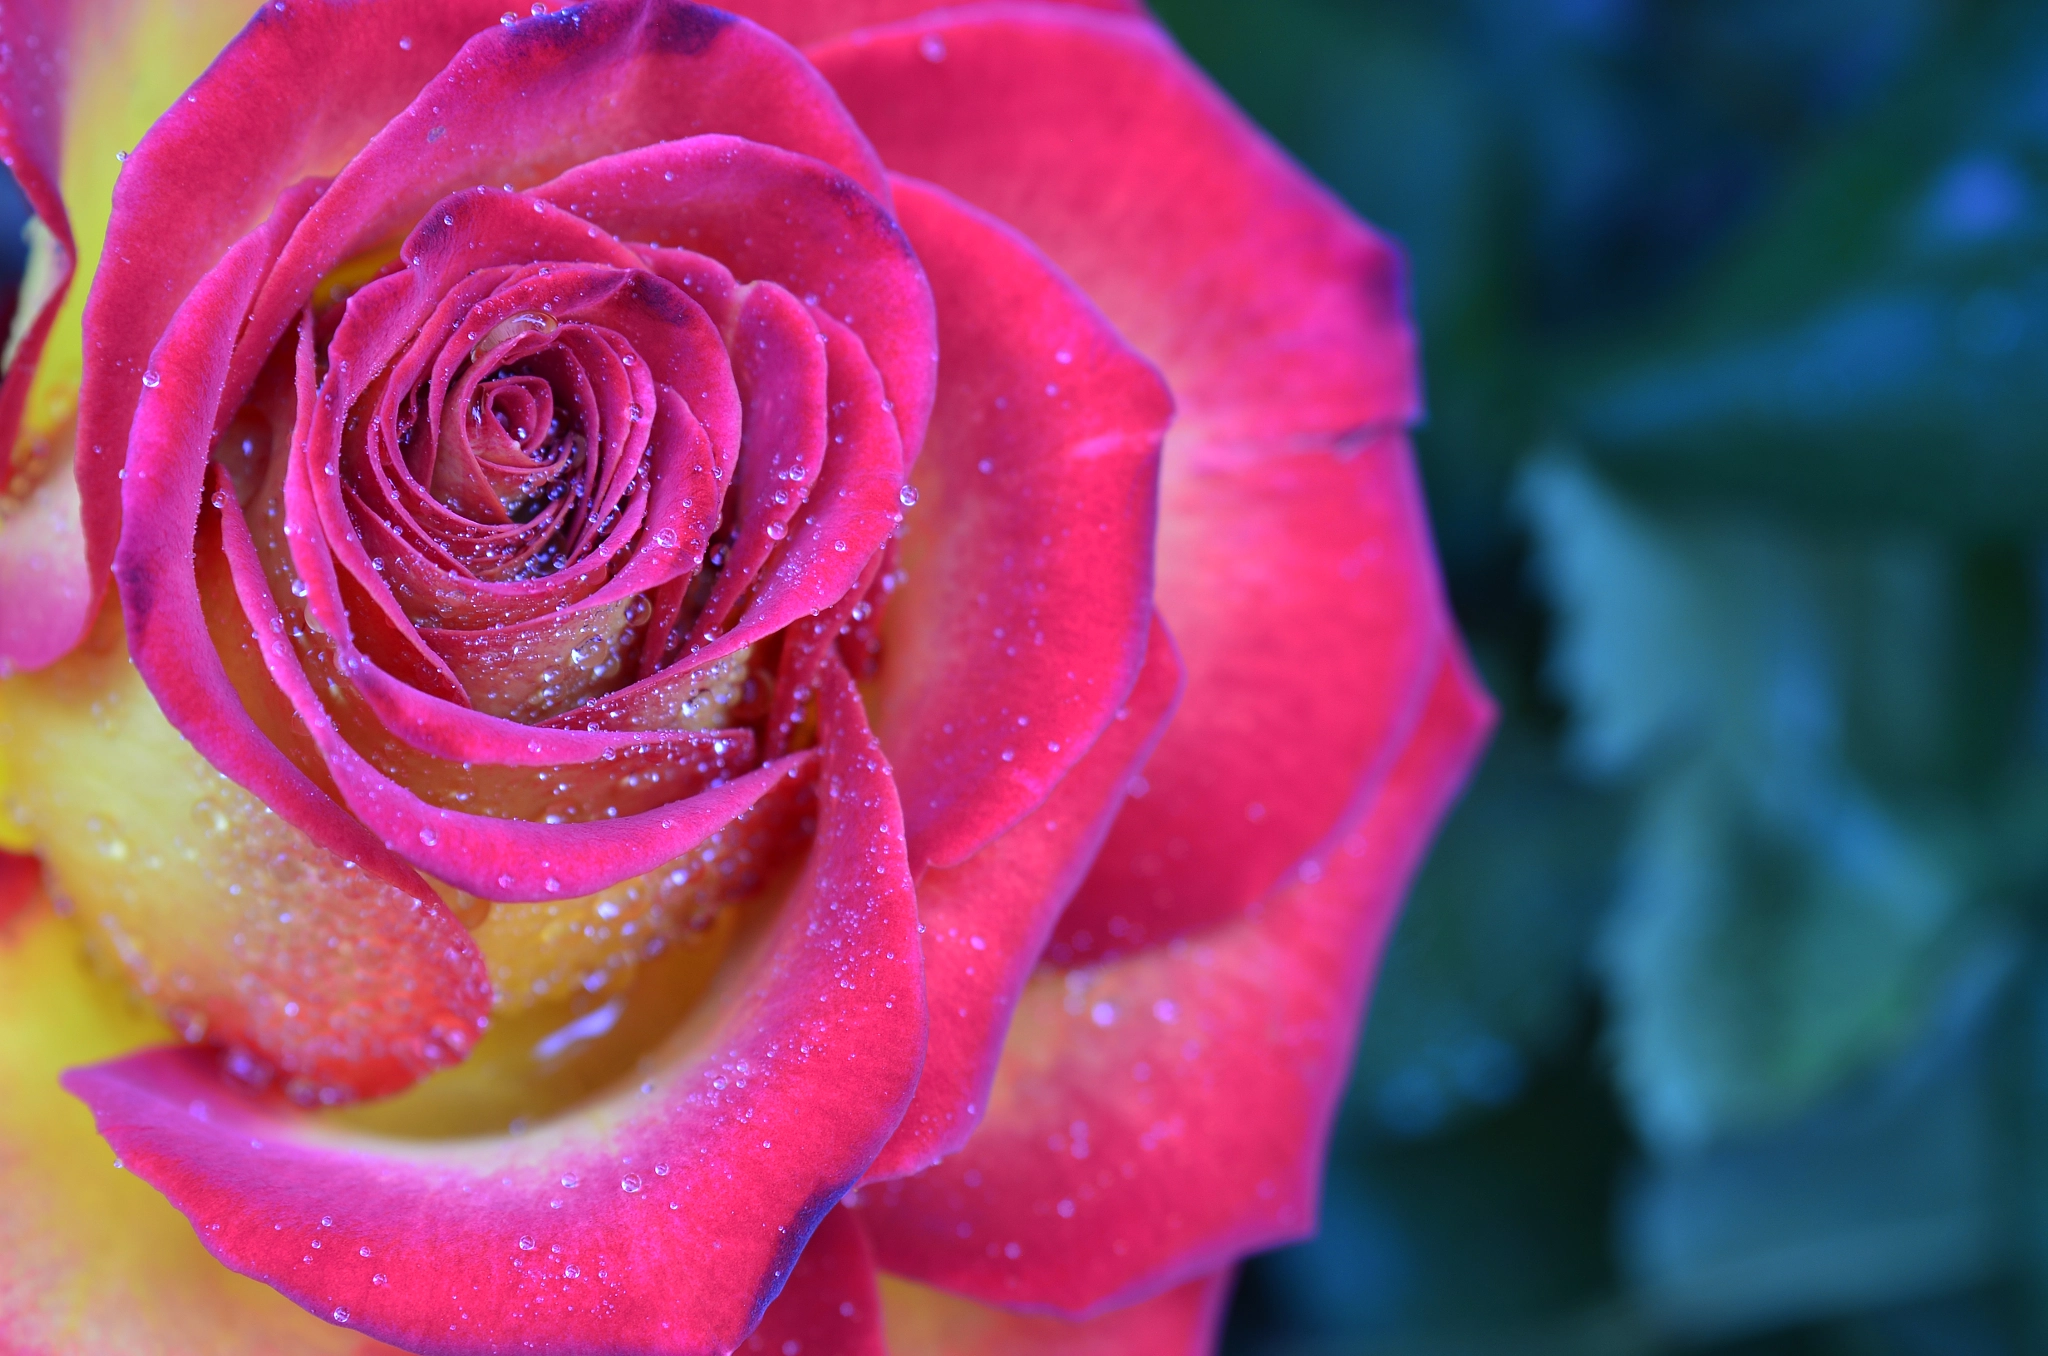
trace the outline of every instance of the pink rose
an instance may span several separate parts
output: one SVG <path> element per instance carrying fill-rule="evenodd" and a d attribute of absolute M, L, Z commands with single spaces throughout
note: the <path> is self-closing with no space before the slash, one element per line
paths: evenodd
<path fill-rule="evenodd" d="M 1445 612 L 1403 431 L 1418 407 L 1397 259 L 1218 97 L 1136 5 L 760 1 L 736 16 L 671 0 L 606 0 L 517 16 L 463 0 L 291 0 L 265 5 L 182 95 L 181 44 L 211 55 L 209 6 L 158 37 L 147 0 L 75 0 L 0 16 L 0 144 L 45 226 L 0 407 L 17 466 L 0 521 L 0 665 L 0 776 L 12 847 L 38 856 L 60 923 L 20 859 L 0 873 L 15 916 L 0 955 L 0 1089 L 0 1222 L 44 1248 L 0 1278 L 0 1327 L 35 1351 L 322 1350 L 353 1333 L 427 1353 L 1204 1349 L 1234 1261 L 1311 1229 L 1322 1147 L 1375 957 L 1406 880 L 1491 721 Z M 197 1309 L 166 1292 L 103 1308 L 149 1281 L 113 1248 L 104 1161 L 47 1090 L 52 1071 L 126 1165 L 181 1212 L 212 1256 L 335 1325 L 291 1327 L 257 1290 Z M 62 938 L 78 935 L 185 1043 L 96 998 Z M 163 110 L 119 166 L 103 238 L 88 224 L 123 101 Z"/>

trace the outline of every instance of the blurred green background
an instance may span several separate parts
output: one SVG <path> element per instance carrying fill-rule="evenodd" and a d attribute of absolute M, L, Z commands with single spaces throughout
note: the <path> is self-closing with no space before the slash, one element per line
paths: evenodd
<path fill-rule="evenodd" d="M 2048 556 L 2048 4 L 1870 0 L 1153 0 L 1192 54 L 1296 155 L 1409 251 L 1431 415 L 1416 439 L 1455 606 L 1505 718 L 1498 739 L 1419 882 L 1389 954 L 1334 1144 L 1320 1238 L 1246 1267 L 1225 1343 L 1229 1353 L 1811 1353 L 1986 1356 L 2048 1350 Z"/>

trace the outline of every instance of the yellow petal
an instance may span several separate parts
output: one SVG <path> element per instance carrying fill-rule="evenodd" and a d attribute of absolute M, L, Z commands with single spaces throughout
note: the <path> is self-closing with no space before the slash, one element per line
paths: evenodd
<path fill-rule="evenodd" d="M 190 1225 L 149 1186 L 117 1168 L 87 1109 L 58 1088 L 59 1071 L 167 1040 L 169 1032 L 85 966 L 76 932 L 40 900 L 0 935 L 0 1231 L 10 1254 L 0 1270 L 0 1329 L 9 1350 L 61 1352 L 73 1356 L 365 1356 L 394 1350 L 310 1316 L 266 1287 L 227 1270 L 206 1253 Z"/>
<path fill-rule="evenodd" d="M 121 165 L 116 154 L 131 151 L 151 125 L 178 98 L 249 19 L 253 7 L 245 0 L 118 0 L 114 3 L 72 4 L 73 28 L 69 38 L 70 77 L 66 91 L 60 189 L 77 249 L 77 269 L 46 346 L 25 413 L 24 436 L 46 439 L 65 424 L 74 409 L 82 365 L 80 318 L 106 234 L 113 188 Z"/>

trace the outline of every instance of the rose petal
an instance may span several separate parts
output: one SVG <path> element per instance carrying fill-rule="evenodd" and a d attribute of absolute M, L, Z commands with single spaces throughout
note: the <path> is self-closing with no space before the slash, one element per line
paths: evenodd
<path fill-rule="evenodd" d="M 1299 1237 L 1312 1227 L 1328 1126 L 1343 1084 L 1374 962 L 1408 879 L 1482 743 L 1493 713 L 1460 654 L 1448 642 L 1429 702 L 1388 779 L 1358 805 L 1336 841 L 1251 912 L 1190 939 L 1086 970 L 1045 969 L 1027 987 L 1009 1034 L 986 1119 L 960 1152 L 919 1175 L 864 1190 L 860 1211 L 885 1268 L 979 1300 L 1086 1316 L 1210 1272 L 1251 1251 Z"/>
<path fill-rule="evenodd" d="M 1105 729 L 1139 675 L 1149 626 L 1158 447 L 1171 407 L 1157 376 L 1063 277 L 1014 232 L 927 184 L 898 180 L 898 210 L 932 282 L 945 357 L 930 438 L 914 477 L 920 499 L 906 522 L 902 556 L 907 583 L 890 600 L 878 726 L 896 764 L 915 856 L 946 866 L 963 860 L 1035 807 Z"/>
<path fill-rule="evenodd" d="M 356 820 L 396 853 L 430 866 L 438 879 L 489 900 L 541 900 L 591 893 L 680 857 L 760 799 L 780 779 L 799 775 L 809 754 L 795 754 L 654 809 L 579 822 L 539 823 L 441 808 L 381 771 L 350 744 L 322 703 L 289 640 L 238 510 L 223 510 L 223 545 L 234 574 L 236 592 L 255 629 L 268 673 L 298 714 Z M 647 741 L 646 734 L 617 735 L 623 741 Z M 701 739 L 699 732 L 683 732 L 685 742 Z M 559 739 L 578 732 L 556 732 Z"/>
<path fill-rule="evenodd" d="M 1226 101 L 1154 23 L 1067 5 L 984 4 L 944 10 L 816 47 L 809 51 L 892 171 L 932 181 L 1022 232 L 1083 288 L 1128 338 L 1167 373 L 1186 419 L 1201 425 L 1206 437 L 1283 442 L 1407 422 L 1419 411 L 1414 353 L 1398 256 Z"/>
<path fill-rule="evenodd" d="M 735 488 L 738 499 L 736 533 L 697 626 L 704 640 L 721 629 L 731 608 L 739 601 L 802 506 L 826 458 L 828 366 L 820 332 L 801 302 L 773 282 L 749 286 L 736 316 L 733 340 L 734 376 L 740 387 L 745 413 Z"/>
<path fill-rule="evenodd" d="M 825 692 L 825 749 L 816 840 L 802 876 L 754 961 L 734 978 L 737 991 L 709 1000 L 717 1024 L 693 1040 L 683 1036 L 648 1075 L 654 1092 L 625 1088 L 515 1139 L 406 1144 L 345 1132 L 233 1094 L 187 1051 L 157 1051 L 68 1073 L 65 1084 L 93 1108 L 102 1132 L 130 1166 L 187 1214 L 214 1255 L 326 1317 L 345 1310 L 349 1326 L 424 1353 L 540 1348 L 676 1354 L 737 1346 L 778 1291 L 813 1228 L 884 1142 L 908 1101 L 925 1044 L 915 906 L 889 770 L 843 671 Z"/>
<path fill-rule="evenodd" d="M 269 1289 L 223 1268 L 202 1249 L 189 1224 L 146 1184 L 121 1169 L 93 1130 L 88 1111 L 58 1088 L 58 1073 L 68 1064 L 106 1059 L 169 1036 L 158 1023 L 138 1015 L 124 993 L 91 975 L 79 954 L 77 933 L 37 897 L 9 923 L 0 919 L 0 1235 L 15 1242 L 0 1273 L 0 1327 L 11 1351 L 89 1356 L 184 1356 L 201 1351 L 221 1356 L 371 1356 L 391 1349 L 307 1315 Z"/>
<path fill-rule="evenodd" d="M 492 1000 L 485 964 L 466 930 L 434 895 L 416 901 L 318 846 L 205 763 L 166 721 L 122 650 L 117 619 L 110 615 L 56 666 L 11 680 L 0 702 L 0 744 L 18 779 L 11 796 L 54 884 L 73 902 L 84 933 L 137 990 L 192 1038 L 252 1054 L 302 1097 L 391 1092 L 461 1058 L 477 1037 Z"/>
<path fill-rule="evenodd" d="M 1322 451 L 1260 454 L 1164 477 L 1159 605 L 1184 652 L 1188 691 L 1168 733 L 1143 771 L 1148 793 L 1127 803 L 1056 938 L 1085 960 L 1084 931 L 1098 946 L 1159 941 L 1235 914 L 1331 832 L 1345 804 L 1384 777 L 1428 689 L 1426 679 L 1446 626 L 1426 514 L 1405 436 L 1391 433 L 1341 457 Z"/>
<path fill-rule="evenodd" d="M 1254 900 L 1329 832 L 1358 788 L 1384 772 L 1382 757 L 1427 690 L 1435 646 L 1435 574 L 1405 452 L 1383 436 L 1417 411 L 1413 350 L 1397 257 L 1235 111 L 1151 23 L 1064 7 L 987 5 L 951 11 L 824 45 L 811 53 L 893 168 L 935 181 L 1025 233 L 1092 297 L 1126 338 L 1161 367 L 1182 410 L 1163 464 L 1157 600 L 1189 670 L 1186 699 L 1146 774 L 1155 792 L 1130 804 L 1105 848 L 1101 873 L 1082 888 L 1083 907 L 1104 922 L 1117 915 L 1154 937 L 1227 916 Z M 919 804 L 899 757 L 914 823 Z"/>
<path fill-rule="evenodd" d="M 1182 671 L 1165 628 L 1155 621 L 1141 678 L 1104 734 L 1035 811 L 958 866 L 928 869 L 917 883 L 931 1033 L 927 1058 L 913 1102 L 896 1134 L 867 1174 L 870 1181 L 913 1173 L 957 1150 L 980 1119 L 995 1072 L 1011 1012 L 1055 922 L 1086 871 L 1124 798 L 1125 786 L 1157 742 L 1179 695 Z"/>
<path fill-rule="evenodd" d="M 282 241 L 318 189 L 310 188 L 288 195 L 264 229 L 241 240 L 189 296 L 155 360 L 184 379 L 146 390 L 137 413 L 131 472 L 120 485 L 130 516 L 115 565 L 132 656 L 170 722 L 214 765 L 315 841 L 434 908 L 439 900 L 410 867 L 333 802 L 256 724 L 237 695 L 208 631 L 195 581 L 196 541 L 214 413 L 238 324 Z"/>
<path fill-rule="evenodd" d="M 834 1209 L 825 1216 L 792 1270 L 788 1282 L 738 1352 L 774 1356 L 807 1352 L 822 1356 L 892 1356 L 883 1339 L 872 1249 L 857 1219 L 846 1209 Z"/>
<path fill-rule="evenodd" d="M 871 26 L 907 19 L 947 7 L 928 0 L 742 0 L 726 7 L 756 22 L 796 44 L 806 45 Z M 1072 5 L 1121 13 L 1144 13 L 1139 0 L 1033 0 L 1041 4 Z"/>
<path fill-rule="evenodd" d="M 1081 1322 L 1005 1311 L 884 1274 L 879 1285 L 890 1356 L 1132 1356 L 1208 1356 L 1215 1348 L 1230 1287 L 1229 1273 L 1221 1273 L 1183 1285 L 1153 1298 Z"/>
<path fill-rule="evenodd" d="M 913 252 L 889 214 L 890 196 L 870 181 L 795 145 L 785 149 L 724 135 L 697 135 L 583 163 L 533 191 L 618 237 L 666 247 L 682 245 L 716 259 L 742 282 L 767 278 L 850 327 L 860 337 L 883 380 L 907 449 L 920 447 L 931 405 L 937 347 L 931 297 Z"/>
<path fill-rule="evenodd" d="M 39 865 L 35 857 L 15 854 L 0 848 L 0 930 L 10 926 L 15 916 L 24 911 L 42 895 L 42 885 Z"/>
<path fill-rule="evenodd" d="M 80 322 L 86 290 L 69 286 L 75 277 L 92 278 L 102 248 L 108 200 L 127 151 L 245 20 L 249 9 L 238 0 L 41 0 L 8 13 L 9 55 L 0 59 L 0 154 L 35 212 L 31 267 L 18 305 L 34 315 L 9 360 L 0 393 L 0 483 L 22 476 L 13 493 L 28 502 L 0 513 L 0 670 L 38 667 L 55 659 L 83 634 L 104 586 L 100 571 L 88 571 L 72 463 L 72 431 L 82 360 Z"/>
<path fill-rule="evenodd" d="M 286 186 L 310 174 L 341 172 L 291 243 L 250 311 L 244 343 L 222 402 L 233 409 L 318 283 L 334 266 L 412 226 L 424 209 L 450 191 L 507 179 L 526 185 L 609 151 L 708 130 L 736 133 L 813 155 L 886 195 L 879 164 L 830 92 L 801 58 L 765 31 L 706 8 L 667 0 L 603 0 L 501 26 L 498 9 L 466 0 L 421 8 L 412 0 L 298 0 L 281 11 L 268 5 L 135 151 L 120 181 L 108 263 L 96 279 L 87 329 L 97 358 L 81 396 L 80 477 L 95 572 L 111 559 L 120 518 L 120 469 L 148 355 L 171 317 L 203 273 L 266 214 Z"/>

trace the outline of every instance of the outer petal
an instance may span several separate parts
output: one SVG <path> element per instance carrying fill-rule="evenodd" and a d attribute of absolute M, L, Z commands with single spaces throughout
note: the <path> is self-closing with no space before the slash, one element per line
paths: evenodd
<path fill-rule="evenodd" d="M 935 181 L 1030 236 L 1165 373 L 1182 411 L 1163 464 L 1157 602 L 1189 669 L 1186 699 L 1146 774 L 1153 793 L 1131 804 L 1113 832 L 1081 906 L 1134 937 L 1167 935 L 1241 910 L 1327 835 L 1413 718 L 1435 663 L 1434 571 L 1405 447 L 1384 434 L 1416 413 L 1413 355 L 1396 256 L 1237 114 L 1151 23 L 1063 7 L 982 4 L 857 34 L 812 52 L 892 168 Z"/>
<path fill-rule="evenodd" d="M 0 673 L 56 659 L 83 632 L 100 587 L 88 578 L 77 496 L 71 473 L 72 431 L 81 363 L 79 324 L 86 293 L 73 280 L 93 276 L 106 226 L 106 204 L 125 152 L 246 19 L 248 5 L 237 0 L 16 0 L 0 18 L 0 161 L 11 171 L 36 215 L 30 272 L 20 304 L 30 321 L 7 358 L 4 383 L 0 383 L 0 506 L 0 549 Z"/>
<path fill-rule="evenodd" d="M 883 1316 L 891 1356 L 1134 1356 L 1206 1356 L 1214 1350 L 1230 1285 L 1229 1273 L 1220 1273 L 1185 1284 L 1151 1299 L 1080 1322 L 1001 1310 L 884 1274 L 881 1281 Z"/>
<path fill-rule="evenodd" d="M 424 1353 L 545 1352 L 676 1353 L 732 1349 L 758 1321 L 816 1224 L 886 1140 L 908 1100 L 923 1053 L 924 1024 L 913 893 L 888 770 L 843 671 L 827 687 L 818 835 L 804 873 L 743 980 L 745 991 L 709 999 L 710 1031 L 683 1034 L 643 1090 L 623 1090 L 520 1138 L 408 1145 L 335 1131 L 237 1096 L 187 1051 L 159 1051 L 67 1074 L 66 1085 L 93 1107 L 102 1131 L 132 1167 L 191 1218 L 208 1248 L 231 1266 L 266 1281 L 314 1312 Z"/>
<path fill-rule="evenodd" d="M 1171 405 L 1155 374 L 1066 280 L 1014 232 L 929 185 L 897 181 L 898 212 L 931 281 L 944 358 L 930 435 L 913 479 L 921 499 L 906 525 L 902 558 L 908 582 L 889 607 L 879 730 L 897 768 L 915 860 L 957 864 L 1040 803 L 1108 725 L 1138 676 L 1150 624 L 1158 446 Z"/>
<path fill-rule="evenodd" d="M 1132 776 L 1155 745 L 1179 696 L 1182 670 L 1164 628 L 1155 621 L 1144 671 L 1110 727 L 1039 808 L 958 866 L 928 869 L 917 883 L 931 1033 L 927 1058 L 915 1097 L 898 1131 L 867 1174 L 870 1181 L 900 1176 L 930 1165 L 961 1147 L 986 1106 L 1010 1016 L 1052 928 L 1101 844 Z"/>
<path fill-rule="evenodd" d="M 769 28 L 791 42 L 801 45 L 823 41 L 862 28 L 907 19 L 946 6 L 927 0 L 740 0 L 725 7 Z M 1074 5 L 1084 8 L 1131 14 L 1144 13 L 1139 0 L 1038 0 L 1049 5 Z"/>
<path fill-rule="evenodd" d="M 1045 970 L 1028 987 L 1009 1035 L 987 1118 L 961 1152 L 920 1175 L 864 1191 L 861 1211 L 885 1268 L 989 1302 L 1084 1316 L 1183 1282 L 1311 1229 L 1327 1128 L 1345 1075 L 1374 961 L 1409 877 L 1483 741 L 1492 713 L 1460 654 L 1447 648 L 1428 705 L 1391 774 L 1325 850 L 1249 914 L 1203 934 L 1089 970 Z"/>
<path fill-rule="evenodd" d="M 807 1352 L 822 1356 L 892 1356 L 884 1343 L 872 1248 L 856 1218 L 844 1208 L 829 1211 L 797 1261 L 785 1287 L 739 1352 L 779 1355 Z"/>
<path fill-rule="evenodd" d="M 323 851 L 207 764 L 164 718 L 124 652 L 111 608 L 80 646 L 49 669 L 0 683 L 0 757 L 20 780 L 5 797 L 17 805 L 34 846 L 78 913 L 80 928 L 184 1034 L 241 1051 L 259 1050 L 301 1097 L 341 1087 L 365 1095 L 394 1090 L 466 1054 L 491 1006 L 491 989 L 483 960 L 463 925 L 437 901 L 426 905 L 378 882 L 354 863 Z"/>
<path fill-rule="evenodd" d="M 270 1290 L 220 1267 L 202 1248 L 185 1220 L 140 1179 L 122 1171 L 92 1129 L 89 1114 L 57 1087 L 58 1072 L 68 1063 L 106 1059 L 169 1034 L 139 1015 L 120 989 L 90 975 L 80 962 L 76 934 L 37 897 L 9 922 L 0 902 L 0 1235 L 9 1241 L 6 1264 L 0 1268 L 0 1344 L 12 1356 L 240 1356 L 373 1356 L 393 1349 L 313 1319 Z"/>

